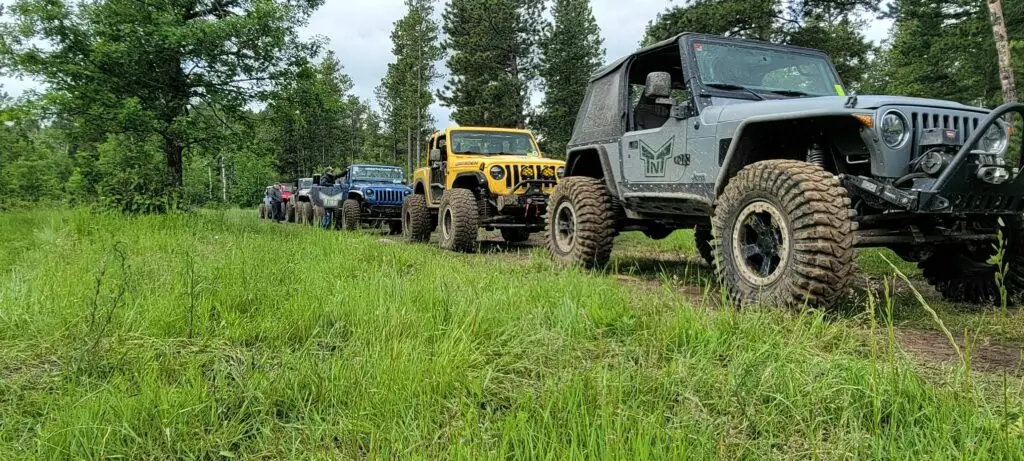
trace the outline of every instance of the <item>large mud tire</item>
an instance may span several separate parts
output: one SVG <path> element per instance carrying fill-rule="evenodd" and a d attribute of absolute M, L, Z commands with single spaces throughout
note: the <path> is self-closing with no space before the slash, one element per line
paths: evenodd
<path fill-rule="evenodd" d="M 971 242 L 936 246 L 930 255 L 918 264 L 925 279 L 948 301 L 988 305 L 1001 303 L 1001 297 L 996 278 L 997 266 L 991 261 L 996 251 L 989 242 Z M 1003 259 L 1007 268 L 1003 285 L 1007 292 L 1007 300 L 1009 304 L 1018 304 L 1024 296 L 1024 218 L 1017 216 L 1002 218 L 1004 224 L 1002 228 L 1004 243 Z"/>
<path fill-rule="evenodd" d="M 714 215 L 714 251 L 716 271 L 734 301 L 740 304 L 756 302 L 780 306 L 830 306 L 846 294 L 853 275 L 854 254 L 850 199 L 836 177 L 818 166 L 795 160 L 769 160 L 751 164 L 740 171 L 729 183 L 720 197 Z"/>
<path fill-rule="evenodd" d="M 361 207 L 359 201 L 352 199 L 348 199 L 343 202 L 340 210 L 341 214 L 341 226 L 342 230 L 353 231 L 358 230 L 361 216 Z"/>
<path fill-rule="evenodd" d="M 552 191 L 546 223 L 545 237 L 550 255 L 556 263 L 566 266 L 578 266 L 586 268 L 602 267 L 608 262 L 616 233 L 615 207 L 614 202 L 605 185 L 601 180 L 588 177 L 568 177 L 561 181 Z"/>
<path fill-rule="evenodd" d="M 695 245 L 701 257 L 709 266 L 714 267 L 713 240 L 714 238 L 710 222 L 706 224 L 699 225 L 694 228 L 694 233 Z"/>
<path fill-rule="evenodd" d="M 471 252 L 476 249 L 479 226 L 479 208 L 476 197 L 472 191 L 467 189 L 452 189 L 445 193 L 440 205 L 439 216 L 439 236 L 440 246 L 447 250 L 459 252 Z"/>
<path fill-rule="evenodd" d="M 295 221 L 295 208 L 293 203 L 289 201 L 285 206 L 284 218 L 285 222 L 291 223 Z"/>
<path fill-rule="evenodd" d="M 436 225 L 432 227 L 430 212 L 427 206 L 426 197 L 421 194 L 413 194 L 406 197 L 403 202 L 402 211 L 402 233 L 404 238 L 407 242 L 414 243 L 425 242 L 429 241 L 431 232 Z"/>
<path fill-rule="evenodd" d="M 515 228 L 501 228 L 500 233 L 504 241 L 508 243 L 520 243 L 525 242 L 530 238 L 530 233 L 523 229 Z"/>

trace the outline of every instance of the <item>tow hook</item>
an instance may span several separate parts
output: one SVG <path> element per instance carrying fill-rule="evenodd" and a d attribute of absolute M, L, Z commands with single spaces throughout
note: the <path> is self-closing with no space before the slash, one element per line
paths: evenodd
<path fill-rule="evenodd" d="M 1005 181 L 1009 179 L 1009 174 L 1004 166 L 986 166 L 978 169 L 977 174 L 978 178 L 990 184 L 997 185 L 1004 183 Z"/>

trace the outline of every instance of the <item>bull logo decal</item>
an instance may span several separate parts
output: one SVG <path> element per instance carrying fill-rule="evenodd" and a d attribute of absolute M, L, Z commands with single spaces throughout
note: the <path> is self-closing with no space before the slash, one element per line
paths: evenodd
<path fill-rule="evenodd" d="M 672 156 L 672 145 L 675 137 L 672 137 L 663 144 L 660 148 L 656 149 L 651 148 L 647 143 L 640 141 L 640 156 L 643 160 L 645 165 L 645 176 L 650 177 L 665 177 L 667 159 Z"/>

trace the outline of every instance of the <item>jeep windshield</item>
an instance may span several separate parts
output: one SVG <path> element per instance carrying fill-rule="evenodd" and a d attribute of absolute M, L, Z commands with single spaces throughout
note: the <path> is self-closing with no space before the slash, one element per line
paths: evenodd
<path fill-rule="evenodd" d="M 351 168 L 351 177 L 353 181 L 388 182 L 399 184 L 404 183 L 404 174 L 400 168 L 394 167 L 356 166 Z"/>
<path fill-rule="evenodd" d="M 312 187 L 313 186 L 313 182 L 312 178 L 301 178 L 303 179 L 299 179 L 299 189 L 307 189 Z"/>
<path fill-rule="evenodd" d="M 465 131 L 457 131 L 452 133 L 451 148 L 453 153 L 458 154 L 487 155 L 514 155 L 537 156 L 538 152 L 531 137 L 525 133 L 503 132 Z"/>
<path fill-rule="evenodd" d="M 765 96 L 797 97 L 816 96 L 833 96 L 841 93 L 841 86 L 829 61 L 823 56 L 783 49 L 778 49 L 740 43 L 719 43 L 694 41 L 692 47 L 701 83 L 707 87 L 728 91 L 734 91 L 738 94 L 753 93 L 761 99 Z"/>

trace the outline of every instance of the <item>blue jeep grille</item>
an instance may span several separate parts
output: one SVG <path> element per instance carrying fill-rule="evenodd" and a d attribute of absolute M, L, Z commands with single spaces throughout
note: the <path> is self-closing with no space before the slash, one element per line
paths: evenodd
<path fill-rule="evenodd" d="M 404 190 L 382 189 L 374 189 L 374 193 L 372 197 L 373 201 L 379 204 L 401 204 L 406 194 Z"/>

